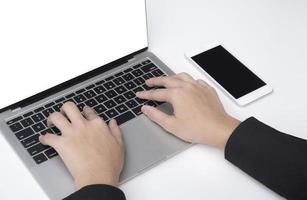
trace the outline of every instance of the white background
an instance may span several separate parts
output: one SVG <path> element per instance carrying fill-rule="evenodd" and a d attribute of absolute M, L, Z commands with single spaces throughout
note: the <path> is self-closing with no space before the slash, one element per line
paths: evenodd
<path fill-rule="evenodd" d="M 273 86 L 274 93 L 246 107 L 241 108 L 237 106 L 222 93 L 218 91 L 227 111 L 242 120 L 252 115 L 280 130 L 302 137 L 307 139 L 307 112 L 306 107 L 307 97 L 305 93 L 307 82 L 306 78 L 307 48 L 307 24 L 306 1 L 300 0 L 291 1 L 283 0 L 253 0 L 235 0 L 231 1 L 221 0 L 212 1 L 206 0 L 149 0 L 150 16 L 150 44 L 156 54 L 176 72 L 187 71 L 197 78 L 206 79 L 185 60 L 183 55 L 185 51 L 196 47 L 214 43 L 223 43 L 227 49 L 233 53 L 248 66 Z M 121 186 L 129 199 L 138 200 L 148 200 L 191 199 L 195 200 L 214 199 L 280 199 L 280 197 L 252 179 L 223 159 L 223 153 L 209 147 L 197 145 L 140 176 Z M 2 164 L 0 166 L 0 199 L 47 199 L 42 192 L 4 141 L 0 140 Z M 91 67 L 91 56 L 84 60 Z M 66 62 L 72 58 L 59 58 Z M 16 56 L 20 54 L 11 54 Z"/>
<path fill-rule="evenodd" d="M 0 67 L 1 71 L 0 90 L 10 98 L 1 99 L 0 103 L 0 107 L 3 107 L 56 85 L 83 73 L 138 50 L 147 46 L 147 37 L 145 13 L 145 3 L 141 0 L 134 0 L 130 2 L 123 0 L 113 0 L 108 2 L 96 0 L 85 1 L 79 0 L 57 0 L 53 1 L 39 0 L 31 0 L 27 1 L 17 0 L 12 0 L 8 1 L 0 0 Z M 134 8 L 129 11 L 129 7 Z"/>

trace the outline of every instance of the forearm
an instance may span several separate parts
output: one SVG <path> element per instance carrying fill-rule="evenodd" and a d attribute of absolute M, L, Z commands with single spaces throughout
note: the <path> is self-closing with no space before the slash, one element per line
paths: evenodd
<path fill-rule="evenodd" d="M 289 199 L 307 199 L 307 194 L 306 190 L 307 182 L 307 141 L 280 132 L 260 122 L 254 118 L 250 118 L 244 122 L 233 132 L 228 141 L 225 148 L 225 158 L 245 172 L 272 190 Z"/>
<path fill-rule="evenodd" d="M 64 199 L 65 200 L 124 200 L 126 199 L 124 193 L 118 188 L 108 185 L 89 185 L 91 186 L 87 186 L 77 191 Z"/>

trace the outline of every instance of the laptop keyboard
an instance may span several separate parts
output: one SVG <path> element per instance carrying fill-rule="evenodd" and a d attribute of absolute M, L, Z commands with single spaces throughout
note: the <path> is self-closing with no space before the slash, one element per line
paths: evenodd
<path fill-rule="evenodd" d="M 136 98 L 135 92 L 153 89 L 145 85 L 145 80 L 154 77 L 165 76 L 165 74 L 154 64 L 149 60 L 146 60 L 131 67 L 97 82 L 89 85 L 83 88 L 66 95 L 24 114 L 13 119 L 7 122 L 7 124 L 11 130 L 37 164 L 40 164 L 57 156 L 57 152 L 49 146 L 45 146 L 39 142 L 39 136 L 48 133 L 56 134 L 60 135 L 60 130 L 55 127 L 48 128 L 47 123 L 47 119 L 50 114 L 54 112 L 59 112 L 62 106 L 66 102 L 71 101 L 76 104 L 80 111 L 82 111 L 85 105 L 92 107 L 99 116 L 107 123 L 108 123 L 110 119 L 115 118 L 119 125 L 124 123 L 136 117 L 141 114 L 141 107 L 145 104 L 155 106 L 162 104 L 162 102 L 158 102 Z"/>

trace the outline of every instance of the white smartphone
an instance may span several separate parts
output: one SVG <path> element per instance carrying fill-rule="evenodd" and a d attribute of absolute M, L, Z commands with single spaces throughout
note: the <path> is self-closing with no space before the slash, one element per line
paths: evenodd
<path fill-rule="evenodd" d="M 265 82 L 249 69 L 241 62 L 221 45 L 219 45 L 212 48 L 203 49 L 199 49 L 194 51 L 188 52 L 185 55 L 188 60 L 199 70 L 207 76 L 216 84 L 233 100 L 239 105 L 242 106 L 246 105 L 272 92 L 274 90 Z"/>

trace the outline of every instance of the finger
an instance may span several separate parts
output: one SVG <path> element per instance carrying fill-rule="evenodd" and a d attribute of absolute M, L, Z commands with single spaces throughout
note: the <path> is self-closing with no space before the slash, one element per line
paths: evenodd
<path fill-rule="evenodd" d="M 169 89 L 153 89 L 155 90 L 141 91 L 136 93 L 136 95 L 138 98 L 145 99 L 153 100 L 162 102 L 166 101 L 167 102 L 171 102 L 171 90 Z"/>
<path fill-rule="evenodd" d="M 157 108 L 145 105 L 141 109 L 144 114 L 150 119 L 159 125 L 166 130 L 170 132 L 172 132 L 173 128 L 174 121 L 174 117 L 172 116 L 170 116 L 159 110 Z"/>
<path fill-rule="evenodd" d="M 189 82 L 195 82 L 195 81 L 192 76 L 187 73 L 183 72 L 184 73 L 180 73 L 174 76 L 175 77 L 184 81 Z"/>
<path fill-rule="evenodd" d="M 205 87 L 209 87 L 211 86 L 204 81 L 200 79 L 198 79 L 197 82 L 198 83 L 203 86 Z"/>
<path fill-rule="evenodd" d="M 57 127 L 62 133 L 65 132 L 66 129 L 71 126 L 70 122 L 68 120 L 64 115 L 59 112 L 54 112 L 56 113 L 52 113 L 48 118 L 47 120 L 47 124 L 50 128 L 53 125 Z"/>
<path fill-rule="evenodd" d="M 178 87 L 182 86 L 184 82 L 183 81 L 173 77 L 167 77 L 163 76 L 165 77 L 157 77 L 146 80 L 146 84 L 149 86 L 162 86 L 166 88 L 171 88 Z"/>
<path fill-rule="evenodd" d="M 117 142 L 121 145 L 123 144 L 122 135 L 121 131 L 115 119 L 111 119 L 113 120 L 110 120 L 109 125 L 109 127 L 113 136 L 116 138 Z"/>
<path fill-rule="evenodd" d="M 79 123 L 83 121 L 84 119 L 84 118 L 80 112 L 77 106 L 72 102 L 66 102 L 61 108 L 61 110 L 67 117 L 72 123 Z"/>
<path fill-rule="evenodd" d="M 83 113 L 86 119 L 91 121 L 92 120 L 97 119 L 98 117 L 98 116 L 93 109 L 88 106 L 85 106 L 83 110 Z"/>
<path fill-rule="evenodd" d="M 39 138 L 39 140 L 42 144 L 53 147 L 54 148 L 56 148 L 57 147 L 59 142 L 60 136 L 59 136 L 52 134 L 48 133 L 45 135 L 41 135 Z"/>

